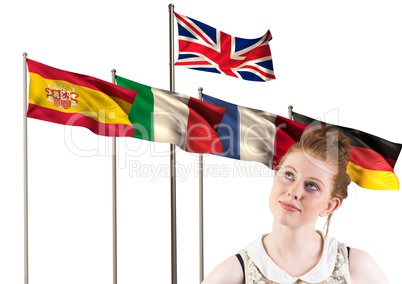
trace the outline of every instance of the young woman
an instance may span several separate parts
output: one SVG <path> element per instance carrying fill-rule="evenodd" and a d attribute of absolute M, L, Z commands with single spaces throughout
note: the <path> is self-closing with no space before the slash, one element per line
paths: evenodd
<path fill-rule="evenodd" d="M 347 188 L 350 182 L 346 169 L 350 151 L 349 141 L 342 133 L 333 128 L 319 127 L 305 131 L 302 136 L 300 142 L 293 145 L 282 159 L 276 170 L 269 202 L 274 219 L 271 233 L 263 235 L 243 249 L 236 255 L 231 256 L 215 267 L 202 283 L 207 284 L 259 284 L 272 283 L 276 284 L 309 283 L 320 283 L 385 284 L 389 283 L 384 273 L 372 258 L 365 252 L 355 248 L 351 248 L 331 237 L 327 236 L 329 223 L 333 212 L 341 205 L 343 199 L 347 198 Z M 327 217 L 326 232 L 315 230 L 316 222 L 319 217 Z"/>

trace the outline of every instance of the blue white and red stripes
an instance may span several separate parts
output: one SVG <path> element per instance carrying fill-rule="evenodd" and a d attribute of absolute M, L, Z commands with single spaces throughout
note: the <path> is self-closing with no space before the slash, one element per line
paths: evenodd
<path fill-rule="evenodd" d="M 246 39 L 232 36 L 194 19 L 175 13 L 178 26 L 178 30 L 179 56 L 175 65 L 197 70 L 223 74 L 246 80 L 257 81 L 267 81 L 275 78 L 269 41 L 273 38 L 269 30 L 261 37 L 253 39 Z"/>
<path fill-rule="evenodd" d="M 289 119 L 264 111 L 240 106 L 203 94 L 203 100 L 208 103 L 226 108 L 225 114 L 217 131 L 218 136 L 222 143 L 222 156 L 239 160 L 261 162 L 274 170 L 281 158 L 287 151 L 291 145 L 300 140 L 301 135 L 306 126 Z"/>

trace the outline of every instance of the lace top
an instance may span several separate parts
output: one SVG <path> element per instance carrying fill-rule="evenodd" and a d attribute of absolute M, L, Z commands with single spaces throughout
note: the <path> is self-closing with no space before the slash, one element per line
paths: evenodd
<path fill-rule="evenodd" d="M 347 247 L 342 243 L 331 237 L 326 237 L 324 243 L 323 252 L 321 258 L 315 267 L 305 274 L 299 277 L 293 277 L 288 274 L 278 266 L 274 262 L 265 251 L 262 240 L 265 235 L 252 242 L 244 249 L 239 251 L 244 263 L 245 284 L 308 284 L 312 283 L 317 284 L 351 284 L 350 278 Z"/>

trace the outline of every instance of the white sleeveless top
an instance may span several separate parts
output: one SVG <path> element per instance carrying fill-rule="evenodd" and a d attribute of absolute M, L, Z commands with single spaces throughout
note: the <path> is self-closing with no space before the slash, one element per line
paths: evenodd
<path fill-rule="evenodd" d="M 265 235 L 262 235 L 256 240 L 252 242 L 244 249 L 239 252 L 244 262 L 245 280 L 245 284 L 313 284 L 347 284 L 351 283 L 350 279 L 347 248 L 345 244 L 339 242 L 335 239 L 331 237 L 326 237 L 324 243 L 323 252 L 320 260 L 315 267 L 305 274 L 299 277 L 293 277 L 288 274 L 278 266 L 275 263 L 268 255 L 264 249 L 262 240 Z"/>

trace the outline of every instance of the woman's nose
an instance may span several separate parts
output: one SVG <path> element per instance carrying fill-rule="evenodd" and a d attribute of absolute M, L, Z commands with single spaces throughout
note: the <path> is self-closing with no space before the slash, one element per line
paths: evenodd
<path fill-rule="evenodd" d="M 288 192 L 288 196 L 292 199 L 296 200 L 300 200 L 301 198 L 303 187 L 302 183 L 294 182 L 289 188 Z"/>

